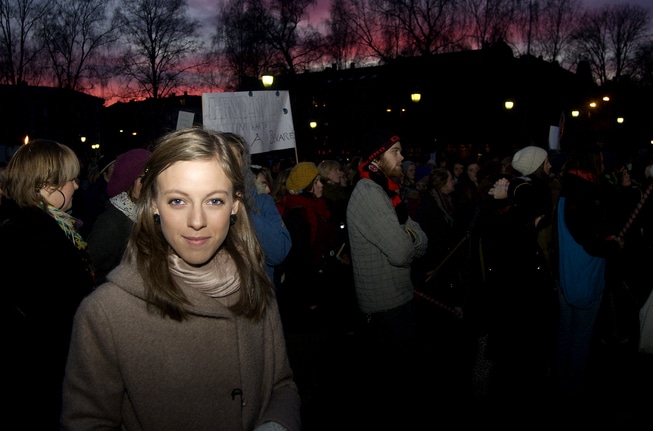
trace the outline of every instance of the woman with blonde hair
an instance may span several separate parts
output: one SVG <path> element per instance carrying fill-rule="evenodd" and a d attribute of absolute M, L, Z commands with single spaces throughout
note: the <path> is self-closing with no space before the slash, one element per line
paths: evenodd
<path fill-rule="evenodd" d="M 61 388 L 75 310 L 83 298 L 94 289 L 95 283 L 85 241 L 79 233 L 81 221 L 70 215 L 80 169 L 79 160 L 71 148 L 51 140 L 34 140 L 16 150 L 4 172 L 4 193 L 0 210 L 0 267 L 3 274 L 5 298 L 2 302 L 5 319 L 4 356 L 9 371 L 8 399 L 7 412 L 26 429 L 57 429 L 61 403 Z"/>
<path fill-rule="evenodd" d="M 137 202 L 138 216 L 123 262 L 107 276 L 107 280 L 81 304 L 76 317 L 63 391 L 62 430 L 84 430 L 102 427 L 127 430 L 300 430 L 299 397 L 287 356 L 284 336 L 272 284 L 264 269 L 264 256 L 249 214 L 244 163 L 235 135 L 190 127 L 172 132 L 160 139 L 145 167 L 140 198 Z"/>

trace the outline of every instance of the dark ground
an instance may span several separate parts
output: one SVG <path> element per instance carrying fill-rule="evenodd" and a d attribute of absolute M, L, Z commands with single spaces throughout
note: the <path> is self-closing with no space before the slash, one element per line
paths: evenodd
<path fill-rule="evenodd" d="M 344 333 L 322 340 L 321 354 L 312 354 L 309 346 L 316 342 L 314 338 L 289 334 L 287 339 L 291 361 L 303 399 L 302 411 L 304 431 L 339 430 L 359 429 L 364 430 L 450 429 L 473 425 L 529 428 L 549 425 L 556 426 L 576 424 L 586 427 L 597 425 L 612 427 L 620 430 L 650 427 L 653 413 L 653 355 L 645 355 L 637 351 L 637 329 L 632 327 L 627 335 L 614 340 L 596 338 L 590 364 L 588 389 L 583 405 L 563 406 L 551 387 L 538 394 L 537 399 L 519 399 L 513 403 L 498 403 L 491 399 L 482 399 L 473 395 L 471 363 L 473 342 L 461 320 L 439 310 L 422 339 L 422 353 L 414 362 L 414 377 L 406 377 L 414 384 L 397 398 L 405 402 L 401 405 L 395 401 L 383 404 L 384 397 L 377 397 L 384 388 L 383 382 L 376 388 L 373 382 L 365 381 L 365 372 L 371 368 L 370 359 L 363 355 L 360 340 L 356 333 Z"/>

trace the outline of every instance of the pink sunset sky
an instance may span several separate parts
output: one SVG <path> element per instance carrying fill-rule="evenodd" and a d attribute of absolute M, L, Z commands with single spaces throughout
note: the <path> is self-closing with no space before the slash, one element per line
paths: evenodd
<path fill-rule="evenodd" d="M 187 0 L 189 5 L 190 12 L 192 17 L 200 20 L 203 25 L 202 33 L 208 38 L 213 30 L 214 21 L 218 0 Z M 600 7 L 606 4 L 629 4 L 638 5 L 648 9 L 649 13 L 653 14 L 652 0 L 582 0 L 583 4 L 588 8 L 593 8 Z M 316 5 L 309 8 L 309 13 L 310 21 L 315 24 L 321 23 L 328 17 L 331 0 L 317 0 Z"/>

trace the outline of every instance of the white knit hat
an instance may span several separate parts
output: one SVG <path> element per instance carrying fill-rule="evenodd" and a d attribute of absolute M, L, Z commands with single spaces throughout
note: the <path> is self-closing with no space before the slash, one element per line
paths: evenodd
<path fill-rule="evenodd" d="M 514 155 L 511 163 L 513 168 L 523 175 L 527 176 L 535 172 L 548 156 L 547 151 L 537 146 L 528 146 L 516 152 Z"/>

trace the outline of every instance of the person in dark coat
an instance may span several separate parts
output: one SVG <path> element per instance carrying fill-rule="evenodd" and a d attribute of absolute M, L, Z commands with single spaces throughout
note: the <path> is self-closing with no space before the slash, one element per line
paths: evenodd
<path fill-rule="evenodd" d="M 474 322 L 478 324 L 483 338 L 481 359 L 488 360 L 492 367 L 484 382 L 486 398 L 497 418 L 502 415 L 502 406 L 509 405 L 533 415 L 539 405 L 532 402 L 547 390 L 548 377 L 553 364 L 555 334 L 557 327 L 557 299 L 553 277 L 545 255 L 538 240 L 538 233 L 551 224 L 552 208 L 551 193 L 546 180 L 551 167 L 546 150 L 535 146 L 528 146 L 516 152 L 512 159 L 515 176 L 499 173 L 481 180 L 480 189 L 485 198 L 480 205 L 478 228 L 482 257 L 483 281 L 475 297 Z"/>
<path fill-rule="evenodd" d="M 61 405 L 61 391 L 74 314 L 82 299 L 94 289 L 95 285 L 92 269 L 85 242 L 79 232 L 79 220 L 69 215 L 80 169 L 78 158 L 69 147 L 50 140 L 34 140 L 18 149 L 9 162 L 5 172 L 4 193 L 0 210 L 0 268 L 3 275 L 4 298 L 2 302 L 3 328 L 3 362 L 7 370 L 4 420 L 18 429 L 58 430 Z"/>
<path fill-rule="evenodd" d="M 608 258 L 615 258 L 621 251 L 624 242 L 618 235 L 618 228 L 609 225 L 611 212 L 608 195 L 601 181 L 604 170 L 603 152 L 598 144 L 581 144 L 574 148 L 562 171 L 561 192 L 557 207 L 556 227 L 558 244 L 559 307 L 560 313 L 557 341 L 556 376 L 561 398 L 571 405 L 581 401 L 588 394 L 586 380 L 593 336 L 606 282 L 606 262 Z"/>
<path fill-rule="evenodd" d="M 100 157 L 95 167 L 90 167 L 87 180 L 89 184 L 87 187 L 81 187 L 76 193 L 75 205 L 73 209 L 75 216 L 83 221 L 81 229 L 82 236 L 88 237 L 97 218 L 105 210 L 105 206 L 110 197 L 107 195 L 107 187 L 115 165 L 116 158 L 115 154 L 106 154 Z"/>
<path fill-rule="evenodd" d="M 120 155 L 115 163 L 113 171 L 107 187 L 107 191 L 109 198 L 103 213 L 99 215 L 88 237 L 88 247 L 94 267 L 98 284 L 103 283 L 107 274 L 119 264 L 126 248 L 129 236 L 137 218 L 135 202 L 140 195 L 141 179 L 145 166 L 151 154 L 147 149 L 133 149 Z"/>

